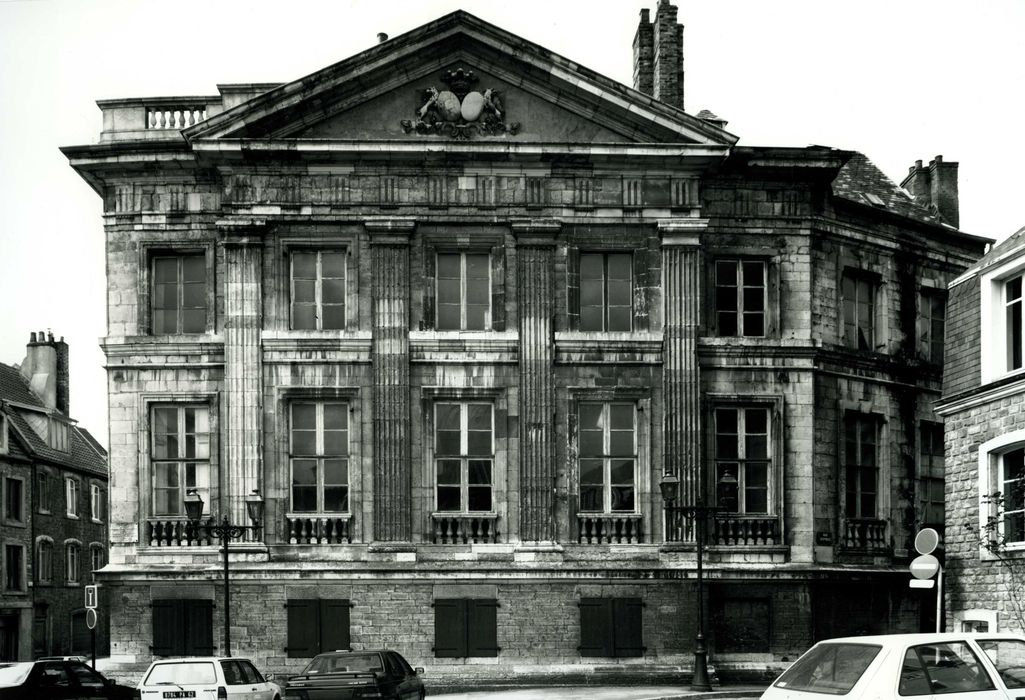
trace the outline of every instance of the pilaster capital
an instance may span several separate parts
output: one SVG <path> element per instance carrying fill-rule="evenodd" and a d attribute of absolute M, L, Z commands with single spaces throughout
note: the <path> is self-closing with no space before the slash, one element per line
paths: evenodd
<path fill-rule="evenodd" d="M 249 217 L 229 217 L 216 221 L 216 226 L 225 246 L 242 247 L 257 244 L 262 244 L 262 239 L 267 229 L 266 219 Z"/>
<path fill-rule="evenodd" d="M 523 218 L 510 220 L 510 226 L 519 246 L 554 246 L 558 235 L 561 230 L 562 224 L 561 220 L 553 218 Z"/>
<path fill-rule="evenodd" d="M 672 218 L 668 219 L 659 219 L 657 225 L 663 247 L 674 246 L 686 246 L 697 247 L 701 245 L 701 234 L 707 230 L 709 221 L 707 218 Z"/>
<path fill-rule="evenodd" d="M 416 227 L 416 219 L 411 217 L 366 217 L 363 221 L 364 226 L 370 238 L 370 245 L 409 245 L 411 237 Z"/>

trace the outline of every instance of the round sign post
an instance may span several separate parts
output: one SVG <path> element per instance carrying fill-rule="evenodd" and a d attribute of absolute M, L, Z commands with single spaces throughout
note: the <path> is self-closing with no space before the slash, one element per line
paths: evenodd
<path fill-rule="evenodd" d="M 910 572 L 915 579 L 922 580 L 931 579 L 935 574 L 937 578 L 936 607 L 936 633 L 941 632 L 943 571 L 938 560 L 932 553 L 937 549 L 940 539 L 939 533 L 933 528 L 923 528 L 917 534 L 914 541 L 914 546 L 919 555 L 910 564 Z"/>
<path fill-rule="evenodd" d="M 934 528 L 924 528 L 917 533 L 915 538 L 914 545 L 917 552 L 921 555 L 930 555 L 937 549 L 939 542 L 939 534 Z"/>
<path fill-rule="evenodd" d="M 930 554 L 922 554 L 912 561 L 909 568 L 912 575 L 917 579 L 929 579 L 939 571 L 939 562 L 936 557 Z"/>
<path fill-rule="evenodd" d="M 98 618 L 97 612 L 95 608 L 90 608 L 86 610 L 86 623 L 87 627 L 91 630 L 95 629 L 97 624 Z"/>

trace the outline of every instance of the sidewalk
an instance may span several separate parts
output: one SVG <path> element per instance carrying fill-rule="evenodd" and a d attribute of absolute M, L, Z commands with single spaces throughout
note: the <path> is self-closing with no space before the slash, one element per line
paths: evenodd
<path fill-rule="evenodd" d="M 428 694 L 428 698 L 437 698 L 441 700 L 484 700 L 488 698 L 496 698 L 502 700 L 682 700 L 697 700 L 702 697 L 711 700 L 744 699 L 756 700 L 764 690 L 766 686 L 728 686 L 718 687 L 709 692 L 696 692 L 682 686 L 642 686 L 636 687 L 614 686 L 554 686 L 524 689 L 516 689 L 460 693 Z"/>

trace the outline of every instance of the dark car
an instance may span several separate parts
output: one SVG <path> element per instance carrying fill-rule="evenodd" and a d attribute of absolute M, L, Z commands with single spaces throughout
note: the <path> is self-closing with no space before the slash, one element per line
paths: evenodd
<path fill-rule="evenodd" d="M 70 660 L 40 660 L 32 662 L 10 662 L 0 663 L 0 700 L 132 700 L 140 697 L 134 688 L 117 684 L 81 662 Z"/>
<path fill-rule="evenodd" d="M 362 698 L 379 698 L 383 700 L 422 700 L 426 693 L 421 677 L 423 668 L 413 669 L 399 653 L 389 650 L 367 650 L 363 651 L 338 651 L 321 654 L 313 658 L 301 674 L 288 679 L 285 689 L 285 700 L 330 700 L 343 697 L 358 700 Z"/>

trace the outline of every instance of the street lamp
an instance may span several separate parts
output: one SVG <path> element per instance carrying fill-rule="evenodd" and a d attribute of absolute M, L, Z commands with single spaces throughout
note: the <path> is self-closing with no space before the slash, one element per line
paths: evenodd
<path fill-rule="evenodd" d="M 712 691 L 707 668 L 707 651 L 703 632 L 704 622 L 703 552 L 706 518 L 724 509 L 719 506 L 704 506 L 704 497 L 699 494 L 696 505 L 673 507 L 678 495 L 680 479 L 673 472 L 665 471 L 659 485 L 662 497 L 665 502 L 667 516 L 675 512 L 693 521 L 695 525 L 696 557 L 697 561 L 696 579 L 697 583 L 697 629 L 694 650 L 694 669 L 692 679 L 691 690 L 701 692 Z M 722 482 L 731 482 L 731 475 L 726 475 Z M 667 526 L 677 520 L 667 517 Z M 731 483 L 735 483 L 734 476 Z"/>
<path fill-rule="evenodd" d="M 202 517 L 204 502 L 195 489 L 190 489 L 184 499 L 187 518 L 192 522 L 194 527 L 204 527 L 211 537 L 220 539 L 223 555 L 224 601 L 224 655 L 231 657 L 230 640 L 230 597 L 229 574 L 229 557 L 228 546 L 231 539 L 238 538 L 248 531 L 257 532 L 260 528 L 260 523 L 263 513 L 264 502 L 258 490 L 254 489 L 252 494 L 245 498 L 247 513 L 254 525 L 236 525 L 231 523 L 227 515 L 224 515 L 220 524 L 212 524 L 211 520 L 205 525 L 201 525 L 198 520 Z"/>

